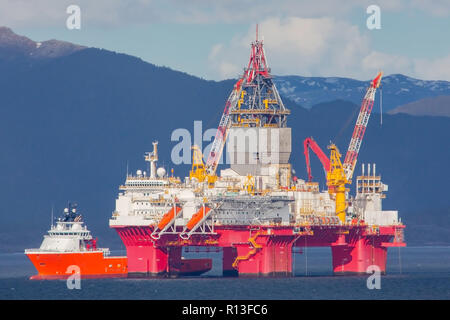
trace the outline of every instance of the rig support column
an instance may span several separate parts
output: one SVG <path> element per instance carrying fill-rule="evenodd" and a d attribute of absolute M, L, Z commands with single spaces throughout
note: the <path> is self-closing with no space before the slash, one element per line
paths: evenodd
<path fill-rule="evenodd" d="M 237 245 L 238 258 L 236 265 L 239 276 L 284 276 L 282 277 L 292 276 L 292 239 L 285 239 L 283 238 L 275 240 L 266 238 L 264 243 L 259 242 L 260 248 L 255 248 L 248 245 Z"/>
<path fill-rule="evenodd" d="M 181 264 L 181 255 L 182 247 L 156 247 L 152 245 L 147 246 L 127 246 L 128 265 L 128 269 L 130 276 L 152 276 L 175 275 L 180 272 Z"/>
<path fill-rule="evenodd" d="M 237 277 L 238 275 L 238 271 L 233 266 L 233 264 L 237 257 L 237 249 L 234 247 L 223 247 L 223 259 L 222 263 L 223 267 L 223 276 L 226 277 Z"/>
<path fill-rule="evenodd" d="M 380 241 L 379 241 L 373 237 L 360 236 L 349 244 L 341 245 L 337 244 L 332 246 L 332 252 L 333 270 L 336 275 L 353 274 L 366 274 L 367 268 L 372 265 L 377 266 L 382 274 L 385 274 L 386 270 L 386 266 L 387 248 L 382 246 Z"/>

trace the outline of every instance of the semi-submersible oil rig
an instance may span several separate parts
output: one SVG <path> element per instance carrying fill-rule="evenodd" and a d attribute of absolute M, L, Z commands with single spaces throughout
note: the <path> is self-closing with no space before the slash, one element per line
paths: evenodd
<path fill-rule="evenodd" d="M 125 184 L 121 186 L 114 211 L 109 223 L 118 233 L 126 247 L 129 275 L 153 276 L 160 275 L 200 274 L 211 269 L 211 259 L 186 260 L 182 258 L 183 247 L 205 247 L 223 252 L 223 276 L 291 276 L 293 247 L 331 247 L 333 270 L 335 274 L 365 273 L 369 266 L 376 265 L 383 274 L 386 270 L 387 248 L 405 246 L 403 239 L 404 225 L 398 220 L 398 211 L 383 211 L 381 203 L 387 188 L 375 171 L 375 166 L 368 165 L 366 172 L 356 178 L 356 196 L 350 196 L 348 187 L 351 183 L 359 151 L 374 102 L 375 93 L 380 84 L 382 73 L 378 74 L 367 89 L 344 162 L 338 149 L 333 143 L 329 147 L 329 158 L 310 137 L 304 143 L 308 175 L 308 181 L 295 178 L 289 161 L 291 152 L 291 129 L 286 125 L 290 110 L 284 106 L 270 73 L 262 42 L 257 38 L 251 45 L 250 61 L 229 95 L 215 138 L 205 163 L 199 147 L 192 146 L 192 169 L 189 176 L 183 180 L 168 174 L 164 168 L 157 168 L 158 155 L 157 142 L 153 143 L 154 150 L 144 156 L 150 167 L 149 172 L 138 170 L 135 175 L 127 175 Z M 311 181 L 308 152 L 310 148 L 317 154 L 326 172 L 327 190 L 321 192 L 317 183 Z M 216 171 L 226 143 L 229 166 L 217 175 Z"/>

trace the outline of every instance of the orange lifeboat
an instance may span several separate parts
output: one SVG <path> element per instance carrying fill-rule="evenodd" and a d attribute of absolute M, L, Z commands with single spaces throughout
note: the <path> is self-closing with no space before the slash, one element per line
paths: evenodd
<path fill-rule="evenodd" d="M 165 226 L 166 226 L 180 213 L 181 209 L 180 207 L 176 206 L 175 208 L 173 207 L 163 216 L 157 227 L 159 230 L 163 230 Z"/>
<path fill-rule="evenodd" d="M 202 206 L 192 217 L 187 224 L 186 227 L 187 230 L 192 230 L 207 214 L 211 209 L 209 207 L 203 206 Z"/>

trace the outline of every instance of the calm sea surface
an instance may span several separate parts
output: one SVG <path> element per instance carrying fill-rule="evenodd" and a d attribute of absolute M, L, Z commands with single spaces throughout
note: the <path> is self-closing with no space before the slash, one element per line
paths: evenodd
<path fill-rule="evenodd" d="M 68 290 L 65 280 L 28 280 L 29 276 L 36 274 L 34 267 L 23 253 L 4 254 L 0 253 L 0 299 L 171 299 L 321 299 L 450 299 L 450 247 L 407 247 L 389 249 L 388 254 L 387 275 L 381 277 L 381 289 L 369 290 L 366 285 L 368 276 L 353 276 L 347 277 L 333 276 L 331 266 L 331 250 L 327 248 L 308 248 L 305 254 L 294 253 L 294 263 L 295 277 L 287 278 L 221 278 L 221 253 L 185 253 L 184 257 L 213 257 L 213 269 L 201 277 L 195 277 L 171 279 L 99 279 L 81 280 L 81 290 Z M 113 254 L 123 254 L 123 252 L 113 252 Z"/>

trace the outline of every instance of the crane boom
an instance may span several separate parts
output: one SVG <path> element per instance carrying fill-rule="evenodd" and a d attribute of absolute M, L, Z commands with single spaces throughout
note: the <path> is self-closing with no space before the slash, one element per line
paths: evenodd
<path fill-rule="evenodd" d="M 311 182 L 313 177 L 312 177 L 310 164 L 309 151 L 309 147 L 315 153 L 321 162 L 324 168 L 325 172 L 326 173 L 330 171 L 330 161 L 328 158 L 315 141 L 312 137 L 309 137 L 304 140 L 304 152 L 307 170 L 308 176 L 308 181 Z"/>
<path fill-rule="evenodd" d="M 327 180 L 328 192 L 334 196 L 335 202 L 335 211 L 341 222 L 345 222 L 346 218 L 346 210 L 347 206 L 346 201 L 346 185 L 351 183 L 351 178 L 353 174 L 357 159 L 358 154 L 364 135 L 373 106 L 376 90 L 379 87 L 382 75 L 381 71 L 371 83 L 364 97 L 345 159 L 343 165 L 340 160 L 341 156 L 336 145 L 332 144 L 328 147 L 331 151 L 329 160 L 317 144 L 311 137 L 304 140 L 304 150 L 309 182 L 312 178 L 309 157 L 309 148 L 311 148 L 319 158 L 327 173 Z"/>
<path fill-rule="evenodd" d="M 365 94 L 357 120 L 355 125 L 354 130 L 346 155 L 343 165 L 344 170 L 347 181 L 351 181 L 356 164 L 358 155 L 364 135 L 369 119 L 373 106 L 375 97 L 376 89 L 379 87 L 383 73 L 379 72 L 375 79 L 371 83 Z"/>
<path fill-rule="evenodd" d="M 235 108 L 240 96 L 241 90 L 242 79 L 240 79 L 235 85 L 227 100 L 216 134 L 215 138 L 212 145 L 206 164 L 206 173 L 210 176 L 214 176 L 223 151 L 224 145 L 226 141 L 229 129 L 231 124 L 230 117 L 230 111 Z"/>

